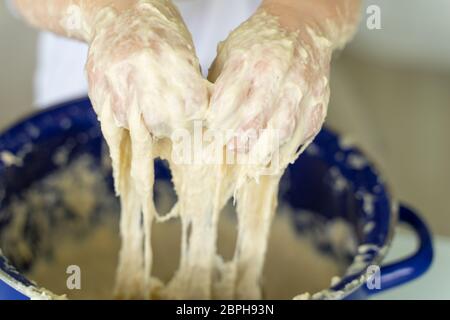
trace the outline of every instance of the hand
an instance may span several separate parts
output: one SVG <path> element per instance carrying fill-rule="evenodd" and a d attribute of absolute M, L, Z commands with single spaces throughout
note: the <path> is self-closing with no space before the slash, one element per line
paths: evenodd
<path fill-rule="evenodd" d="M 93 39 L 90 45 L 88 61 L 86 66 L 89 84 L 89 95 L 96 111 L 100 115 L 104 108 L 111 108 L 116 123 L 119 127 L 128 128 L 132 111 L 141 115 L 149 132 L 156 137 L 169 137 L 176 128 L 184 128 L 193 120 L 203 118 L 208 106 L 208 81 L 202 77 L 190 34 L 177 11 L 170 1 L 160 0 L 151 0 L 136 5 L 125 11 L 118 14 L 110 10 L 106 10 L 98 14 L 95 22 Z"/>
<path fill-rule="evenodd" d="M 252 152 L 253 145 L 257 144 L 265 135 L 262 130 L 277 130 L 279 142 L 273 145 L 268 152 L 272 154 L 280 147 L 281 169 L 288 165 L 313 139 L 320 130 L 326 116 L 329 97 L 329 74 L 332 46 L 330 42 L 305 24 L 295 32 L 290 31 L 280 25 L 279 19 L 260 9 L 255 15 L 231 33 L 227 39 L 219 45 L 218 55 L 209 73 L 209 79 L 215 83 L 207 119 L 209 129 L 230 132 L 239 139 L 230 136 L 228 146 L 242 152 Z M 247 144 L 244 140 L 256 132 L 257 139 Z"/>
<path fill-rule="evenodd" d="M 191 120 L 203 119 L 209 103 L 208 82 L 201 75 L 191 38 L 178 12 L 168 0 L 147 0 L 133 6 L 119 14 L 109 9 L 103 10 L 97 15 L 87 64 L 87 70 L 89 85 L 89 96 L 101 122 L 103 134 L 109 146 L 112 161 L 116 193 L 121 196 L 124 216 L 121 221 L 121 232 L 122 242 L 116 282 L 116 296 L 123 298 L 147 298 L 150 291 L 159 286 L 151 277 L 151 245 L 147 230 L 150 230 L 152 221 L 157 214 L 152 201 L 154 177 L 153 158 L 166 156 L 155 151 L 160 145 L 156 141 L 165 142 L 165 138 L 170 138 L 175 130 L 191 127 Z M 141 218 L 141 210 L 148 213 Z"/>

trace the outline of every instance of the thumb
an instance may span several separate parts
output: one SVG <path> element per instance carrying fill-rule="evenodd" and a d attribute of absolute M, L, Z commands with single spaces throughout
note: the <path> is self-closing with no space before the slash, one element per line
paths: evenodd
<path fill-rule="evenodd" d="M 217 45 L 217 55 L 215 59 L 209 69 L 208 74 L 208 80 L 213 83 L 215 83 L 217 79 L 222 72 L 225 63 L 226 57 L 225 59 L 225 54 L 223 54 L 224 42 L 224 40 Z"/>

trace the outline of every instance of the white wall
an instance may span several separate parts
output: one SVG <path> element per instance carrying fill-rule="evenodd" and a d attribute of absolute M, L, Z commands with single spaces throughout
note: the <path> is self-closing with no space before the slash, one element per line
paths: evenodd
<path fill-rule="evenodd" d="M 32 81 L 35 63 L 35 50 L 36 32 L 12 16 L 6 8 L 4 1 L 0 0 L 0 128 L 3 128 L 31 109 L 32 95 Z"/>
<path fill-rule="evenodd" d="M 363 17 L 359 32 L 355 40 L 351 45 L 352 50 L 359 56 L 385 64 L 425 69 L 443 70 L 442 69 L 450 70 L 450 1 L 446 0 L 364 0 Z M 365 9 L 372 4 L 379 6 L 381 13 L 381 30 L 369 30 L 366 26 L 367 13 Z"/>

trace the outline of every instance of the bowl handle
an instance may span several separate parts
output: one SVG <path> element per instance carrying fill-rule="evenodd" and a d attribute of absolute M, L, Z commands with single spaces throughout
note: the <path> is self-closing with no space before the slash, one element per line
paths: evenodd
<path fill-rule="evenodd" d="M 417 278 L 427 271 L 431 264 L 433 259 L 433 250 L 431 234 L 424 221 L 411 209 L 403 205 L 400 205 L 399 212 L 399 222 L 410 226 L 417 236 L 419 244 L 417 251 L 408 257 L 403 259 L 381 267 L 380 272 L 381 278 L 381 285 L 379 289 L 375 290 L 370 290 L 366 287 L 368 294 L 372 295 L 406 283 Z"/>

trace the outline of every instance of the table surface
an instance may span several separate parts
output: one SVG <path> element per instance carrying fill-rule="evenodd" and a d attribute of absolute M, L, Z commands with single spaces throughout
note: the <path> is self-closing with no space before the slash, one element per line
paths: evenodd
<path fill-rule="evenodd" d="M 377 300 L 382 299 L 394 300 L 405 299 L 450 299 L 450 238 L 437 236 L 433 239 L 434 249 L 434 260 L 431 267 L 422 277 L 400 287 L 392 289 L 384 293 L 375 296 L 371 299 Z M 385 262 L 393 261 L 414 251 L 417 244 L 417 240 L 411 232 L 400 229 L 395 237 L 391 248 Z"/>

